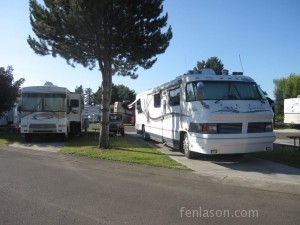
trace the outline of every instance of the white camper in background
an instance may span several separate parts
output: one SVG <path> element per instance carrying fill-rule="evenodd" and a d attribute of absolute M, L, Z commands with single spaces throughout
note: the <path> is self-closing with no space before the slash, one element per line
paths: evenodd
<path fill-rule="evenodd" d="M 96 123 L 100 121 L 101 112 L 101 108 L 100 105 L 91 106 L 89 105 L 85 105 L 82 113 L 82 119 L 87 118 L 90 123 Z"/>
<path fill-rule="evenodd" d="M 19 104 L 17 103 L 15 103 L 12 108 L 8 111 L 4 112 L 0 117 L 0 126 L 8 127 L 7 126 L 18 128 L 19 127 L 20 119 L 20 113 L 18 112 L 18 108 Z"/>
<path fill-rule="evenodd" d="M 284 123 L 286 124 L 290 124 L 299 125 L 300 123 L 300 96 L 299 96 L 296 98 L 284 99 Z"/>
<path fill-rule="evenodd" d="M 65 139 L 67 138 L 69 134 L 77 134 L 81 132 L 81 103 L 80 94 L 76 93 L 71 93 L 67 88 L 52 86 L 32 86 L 23 88 L 21 89 L 21 133 L 25 134 L 25 140 L 30 141 L 33 136 L 57 135 Z"/>
<path fill-rule="evenodd" d="M 240 73 L 234 73 L 234 75 L 216 75 L 212 69 L 203 69 L 197 74 L 187 74 L 180 76 L 173 80 L 160 86 L 138 94 L 135 101 L 136 119 L 135 125 L 137 132 L 142 133 L 145 139 L 151 139 L 165 143 L 170 146 L 183 150 L 187 158 L 192 158 L 195 152 L 206 154 L 241 154 L 259 151 L 269 151 L 273 149 L 273 143 L 276 139 L 272 124 L 273 112 L 267 100 L 252 78 L 244 76 Z"/>

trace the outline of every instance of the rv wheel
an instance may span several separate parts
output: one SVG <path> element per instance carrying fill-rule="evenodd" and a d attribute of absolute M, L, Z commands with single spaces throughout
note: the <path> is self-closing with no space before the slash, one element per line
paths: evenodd
<path fill-rule="evenodd" d="M 149 139 L 147 136 L 147 134 L 145 130 L 145 126 L 143 126 L 142 129 L 143 139 L 146 141 L 150 140 Z"/>
<path fill-rule="evenodd" d="M 194 155 L 195 153 L 189 150 L 189 142 L 187 133 L 185 134 L 184 135 L 184 139 L 183 137 L 182 145 L 184 152 L 185 156 L 189 159 L 195 158 L 194 157 Z"/>
<path fill-rule="evenodd" d="M 25 140 L 26 142 L 30 142 L 32 138 L 31 134 L 25 134 Z"/>
<path fill-rule="evenodd" d="M 61 141 L 65 142 L 66 141 L 67 141 L 68 136 L 66 136 L 68 135 L 63 133 L 59 135 Z"/>

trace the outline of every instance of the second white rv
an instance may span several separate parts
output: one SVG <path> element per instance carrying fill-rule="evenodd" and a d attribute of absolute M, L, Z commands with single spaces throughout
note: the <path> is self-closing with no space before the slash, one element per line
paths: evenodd
<path fill-rule="evenodd" d="M 252 78 L 241 75 L 241 73 L 234 73 L 238 75 L 216 75 L 212 69 L 204 69 L 195 74 L 187 74 L 180 76 L 169 82 L 144 92 L 137 95 L 135 102 L 136 123 L 135 125 L 137 132 L 143 134 L 144 139 L 152 139 L 166 144 L 175 148 L 182 149 L 188 158 L 192 158 L 195 152 L 206 154 L 241 154 L 260 151 L 271 151 L 276 138 L 272 125 L 273 112 L 267 100 L 258 86 Z"/>
<path fill-rule="evenodd" d="M 30 141 L 34 136 L 57 135 L 64 139 L 65 139 L 71 134 L 77 134 L 81 132 L 81 113 L 82 109 L 81 104 L 80 94 L 76 93 L 71 93 L 67 88 L 52 86 L 32 86 L 22 88 L 21 93 L 21 131 L 25 136 L 25 141 Z"/>
<path fill-rule="evenodd" d="M 299 125 L 300 125 L 300 96 L 296 97 L 298 98 L 294 98 L 284 99 L 284 123 L 288 124 Z"/>

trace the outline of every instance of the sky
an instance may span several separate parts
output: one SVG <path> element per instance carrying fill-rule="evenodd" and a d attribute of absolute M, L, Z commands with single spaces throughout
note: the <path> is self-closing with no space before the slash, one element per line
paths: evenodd
<path fill-rule="evenodd" d="M 169 14 L 168 25 L 172 27 L 173 37 L 167 50 L 163 54 L 157 55 L 157 61 L 152 68 L 145 70 L 140 67 L 138 71 L 139 77 L 134 80 L 128 77 L 113 76 L 113 84 L 123 84 L 138 93 L 165 83 L 194 68 L 198 62 L 215 56 L 219 58 L 230 73 L 236 71 L 243 71 L 245 75 L 252 77 L 270 97 L 274 98 L 274 87 L 273 80 L 286 77 L 293 73 L 300 74 L 300 0 L 184 0 L 165 0 L 163 4 L 164 12 Z M 85 88 L 90 88 L 96 93 L 102 81 L 101 73 L 97 67 L 92 71 L 79 65 L 74 68 L 68 65 L 64 59 L 58 56 L 54 58 L 50 56 L 41 56 L 34 53 L 27 43 L 28 35 L 34 36 L 29 19 L 29 9 L 28 0 L 15 0 L 7 1 L 1 0 L 0 15 L 0 67 L 6 67 L 10 65 L 14 68 L 13 74 L 15 80 L 22 78 L 26 80 L 22 87 L 43 85 L 48 80 L 55 85 L 68 88 L 70 91 L 74 91 L 76 87 L 81 85 Z"/>

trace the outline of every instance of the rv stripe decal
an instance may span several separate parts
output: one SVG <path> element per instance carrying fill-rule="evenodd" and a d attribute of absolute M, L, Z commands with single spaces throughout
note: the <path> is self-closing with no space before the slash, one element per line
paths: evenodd
<path fill-rule="evenodd" d="M 149 118 L 154 121 L 161 120 L 166 117 L 170 117 L 171 116 L 173 117 L 184 116 L 188 117 L 188 115 L 186 115 L 179 113 L 167 113 L 169 114 L 165 114 L 158 117 L 151 117 L 149 114 Z"/>

